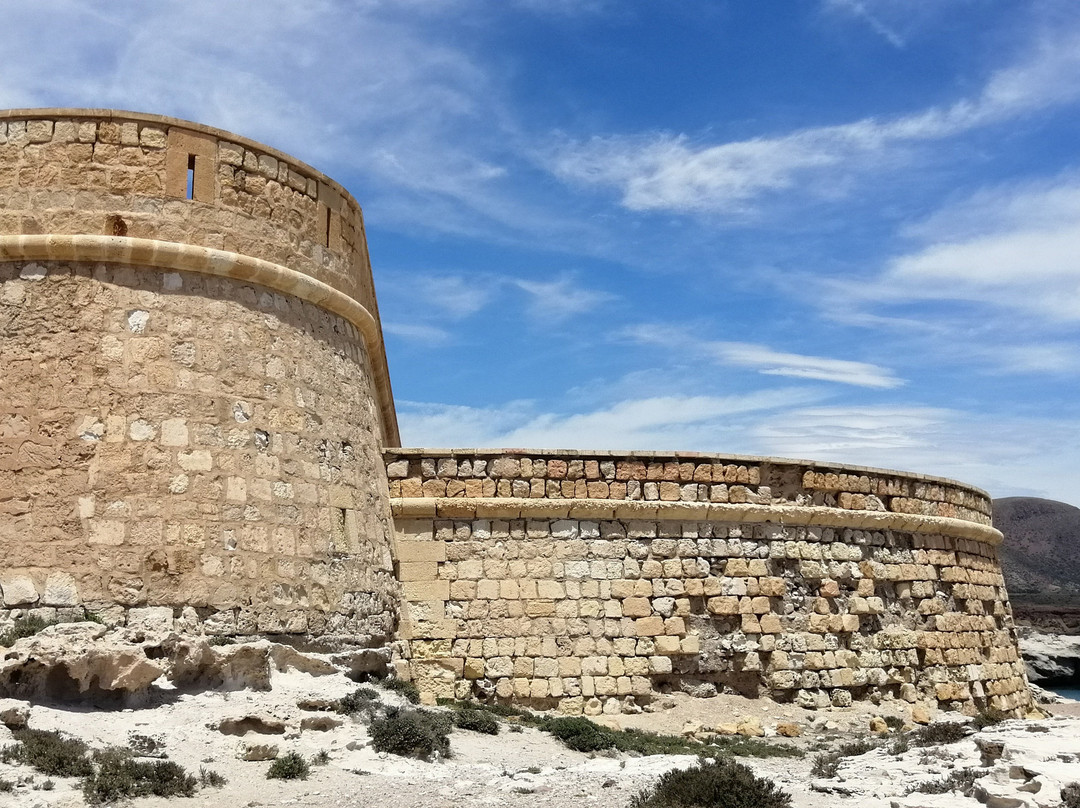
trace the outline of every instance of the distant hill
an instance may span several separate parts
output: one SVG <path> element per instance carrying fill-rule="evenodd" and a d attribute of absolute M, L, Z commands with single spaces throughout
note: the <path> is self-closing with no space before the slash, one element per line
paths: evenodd
<path fill-rule="evenodd" d="M 1080 612 L 1080 508 L 1053 500 L 1025 497 L 1011 497 L 993 500 L 994 524 L 1005 536 L 1000 555 L 1010 598 L 1018 614 L 1048 611 Z"/>

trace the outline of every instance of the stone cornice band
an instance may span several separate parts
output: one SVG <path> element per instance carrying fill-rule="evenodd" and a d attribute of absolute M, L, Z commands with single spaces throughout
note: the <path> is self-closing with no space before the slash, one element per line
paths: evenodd
<path fill-rule="evenodd" d="M 371 313 L 353 298 L 310 276 L 268 261 L 221 250 L 175 242 L 115 236 L 46 234 L 42 235 L 0 235 L 0 261 L 73 261 L 118 264 L 128 266 L 193 272 L 255 283 L 299 298 L 344 318 L 356 327 L 364 340 L 371 363 L 379 405 L 385 445 L 396 446 L 400 440 L 378 323 Z"/>
<path fill-rule="evenodd" d="M 391 498 L 393 515 L 398 518 L 497 519 L 555 519 L 693 521 L 736 523 L 771 523 L 789 526 L 813 526 L 881 531 L 886 530 L 935 534 L 981 542 L 993 546 L 1002 543 L 1002 533 L 992 527 L 954 518 L 880 511 L 851 510 L 823 507 L 718 503 L 677 503 L 623 500 L 497 498 Z"/>

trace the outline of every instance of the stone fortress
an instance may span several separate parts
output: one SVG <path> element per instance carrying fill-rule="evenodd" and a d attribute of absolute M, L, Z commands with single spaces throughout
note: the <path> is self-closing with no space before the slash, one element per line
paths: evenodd
<path fill-rule="evenodd" d="M 102 110 L 13 110 L 0 117 L 0 622 L 24 615 L 136 625 L 152 620 L 181 632 L 226 637 L 269 635 L 311 645 L 393 646 L 398 673 L 417 682 L 425 699 L 482 696 L 587 715 L 633 709 L 672 689 L 707 695 L 723 688 L 813 707 L 892 698 L 926 706 L 1023 712 L 1031 703 L 997 555 L 1001 534 L 992 527 L 987 494 L 954 481 L 889 471 L 769 458 L 684 454 L 401 449 L 360 207 L 338 183 L 287 155 L 233 134 L 160 116 Z"/>

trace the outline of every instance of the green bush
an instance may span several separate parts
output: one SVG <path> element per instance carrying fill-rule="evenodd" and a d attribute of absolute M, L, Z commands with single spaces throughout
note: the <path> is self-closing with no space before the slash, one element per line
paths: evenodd
<path fill-rule="evenodd" d="M 975 780 L 986 773 L 972 768 L 966 768 L 951 772 L 949 775 L 939 779 L 925 782 L 914 788 L 912 793 L 942 794 L 954 791 L 959 791 L 965 795 L 970 796 Z"/>
<path fill-rule="evenodd" d="M 212 787 L 219 788 L 227 784 L 227 779 L 215 771 L 204 768 L 200 768 L 199 780 L 200 784 L 203 788 Z"/>
<path fill-rule="evenodd" d="M 371 723 L 369 731 L 375 751 L 426 760 L 438 753 L 442 757 L 447 758 L 451 755 L 448 735 L 450 728 L 447 718 L 432 713 L 416 710 L 405 710 L 392 713 Z"/>
<path fill-rule="evenodd" d="M 779 757 L 788 758 L 800 758 L 804 756 L 804 752 L 791 744 L 764 740 L 758 738 L 738 736 L 720 736 L 712 739 L 703 750 L 692 750 L 706 756 L 725 756 L 771 758 Z"/>
<path fill-rule="evenodd" d="M 978 713 L 973 721 L 973 725 L 978 732 L 988 727 L 999 723 L 1009 718 L 1008 714 L 994 708 L 989 708 Z"/>
<path fill-rule="evenodd" d="M 366 714 L 370 715 L 378 704 L 378 694 L 373 688 L 364 686 L 357 689 L 338 700 L 335 706 L 336 711 L 341 714 L 348 715 Z"/>
<path fill-rule="evenodd" d="M 564 743 L 570 749 L 582 752 L 591 752 L 616 747 L 616 741 L 614 732 L 593 722 L 586 718 L 577 716 L 564 716 L 547 721 L 542 727 Z"/>
<path fill-rule="evenodd" d="M 53 624 L 36 616 L 28 616 L 14 621 L 13 627 L 0 634 L 0 647 L 11 647 L 17 640 L 32 636 Z"/>
<path fill-rule="evenodd" d="M 83 741 L 65 736 L 58 732 L 28 729 L 19 729 L 12 732 L 17 743 L 0 751 L 0 760 L 6 763 L 17 763 L 28 765 L 46 775 L 64 777 L 84 777 L 93 774 L 93 767 L 87 753 L 89 748 Z"/>
<path fill-rule="evenodd" d="M 397 693 L 413 704 L 419 704 L 420 700 L 420 694 L 417 686 L 412 682 L 395 678 L 385 679 L 381 684 L 384 688 Z"/>
<path fill-rule="evenodd" d="M 941 722 L 927 725 L 911 732 L 911 741 L 917 746 L 931 746 L 949 744 L 962 740 L 969 734 L 967 729 L 963 724 L 952 722 Z"/>
<path fill-rule="evenodd" d="M 789 808 L 790 796 L 781 790 L 772 782 L 755 776 L 749 768 L 732 760 L 722 759 L 704 761 L 694 768 L 670 771 L 661 776 L 656 785 L 641 792 L 631 801 L 630 808 Z"/>
<path fill-rule="evenodd" d="M 489 713 L 473 709 L 461 709 L 454 715 L 454 724 L 459 728 L 496 736 L 499 732 L 499 722 Z"/>
<path fill-rule="evenodd" d="M 15 787 L 15 783 L 9 780 L 4 779 L 0 779 L 0 793 L 9 793 L 14 791 Z"/>
<path fill-rule="evenodd" d="M 272 779 L 295 780 L 295 779 L 306 780 L 310 774 L 310 765 L 302 756 L 295 752 L 290 752 L 274 760 L 267 773 L 267 778 Z"/>
<path fill-rule="evenodd" d="M 1061 789 L 1060 796 L 1062 803 L 1062 808 L 1080 808 L 1080 784 L 1074 783 Z"/>
<path fill-rule="evenodd" d="M 834 752 L 817 755 L 814 759 L 810 770 L 813 777 L 832 778 L 837 775 L 840 762 L 843 758 L 862 755 L 878 747 L 879 744 L 869 740 L 862 739 L 842 744 Z"/>
<path fill-rule="evenodd" d="M 89 805 L 101 805 L 141 796 L 194 796 L 197 780 L 178 764 L 171 761 L 143 761 L 132 758 L 127 750 L 112 749 L 95 754 L 96 770 L 86 777 L 83 784 L 83 796 Z"/>
<path fill-rule="evenodd" d="M 843 744 L 836 750 L 836 754 L 840 757 L 850 757 L 862 755 L 876 748 L 879 744 L 873 741 L 862 739 Z"/>
<path fill-rule="evenodd" d="M 837 776 L 841 756 L 835 753 L 818 754 L 814 757 L 811 768 L 811 776 L 829 779 Z"/>
<path fill-rule="evenodd" d="M 894 731 L 898 731 L 903 729 L 905 723 L 903 719 L 897 716 L 886 716 L 883 720 L 890 729 Z"/>

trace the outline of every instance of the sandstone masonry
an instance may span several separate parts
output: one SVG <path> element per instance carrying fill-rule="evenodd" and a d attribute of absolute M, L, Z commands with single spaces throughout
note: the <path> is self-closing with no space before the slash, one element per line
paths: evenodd
<path fill-rule="evenodd" d="M 0 591 L 8 617 L 29 611 L 48 617 L 93 613 L 106 620 L 227 635 L 278 634 L 345 637 L 360 644 L 384 644 L 394 632 L 399 589 L 390 565 L 391 524 L 381 452 L 397 435 L 359 207 L 333 181 L 272 149 L 204 127 L 150 116 L 94 111 L 0 113 Z"/>
<path fill-rule="evenodd" d="M 984 493 L 950 481 L 868 469 L 841 468 L 765 458 L 643 454 L 392 450 L 386 456 L 397 534 L 398 572 L 407 602 L 402 632 L 406 669 L 429 697 L 495 696 L 580 714 L 619 713 L 674 688 L 705 695 L 722 688 L 815 706 L 845 706 L 855 699 L 899 699 L 970 710 L 984 706 L 1013 711 L 1031 703 L 995 549 L 1001 537 L 989 524 L 989 501 Z"/>
<path fill-rule="evenodd" d="M 1022 710 L 1031 704 L 998 560 L 987 495 L 954 481 L 886 471 L 763 458 L 678 454 L 397 449 L 398 433 L 360 207 L 336 182 L 285 154 L 233 134 L 158 116 L 100 110 L 0 111 L 0 625 L 24 614 L 76 620 L 91 612 L 109 623 L 210 635 L 283 635 L 339 645 L 395 645 L 400 673 L 417 681 L 427 702 L 442 696 L 491 698 L 586 714 L 634 709 L 672 688 L 707 696 L 721 687 L 817 707 L 883 698 L 962 709 Z"/>

